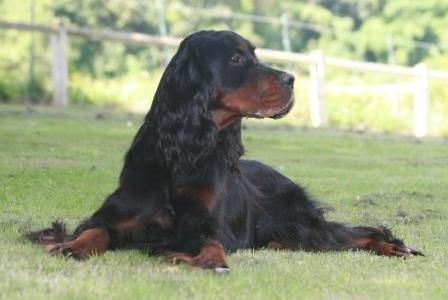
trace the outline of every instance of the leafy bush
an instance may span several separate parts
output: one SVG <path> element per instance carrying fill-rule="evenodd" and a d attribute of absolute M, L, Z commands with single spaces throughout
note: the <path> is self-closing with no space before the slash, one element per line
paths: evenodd
<path fill-rule="evenodd" d="M 70 82 L 70 97 L 73 104 L 91 104 L 99 106 L 107 106 L 120 108 L 135 111 L 141 111 L 148 108 L 147 104 L 151 102 L 161 75 L 161 70 L 156 70 L 151 73 L 145 72 L 113 78 L 93 78 L 86 74 L 76 73 L 71 75 Z"/>

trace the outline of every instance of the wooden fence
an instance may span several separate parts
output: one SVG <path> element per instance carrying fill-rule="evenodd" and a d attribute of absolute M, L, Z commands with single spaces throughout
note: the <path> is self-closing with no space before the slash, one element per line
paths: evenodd
<path fill-rule="evenodd" d="M 416 137 L 422 137 L 426 135 L 427 131 L 430 97 L 429 80 L 443 80 L 448 81 L 448 72 L 428 69 L 424 64 L 419 64 L 414 67 L 409 67 L 354 61 L 324 56 L 321 51 L 316 51 L 310 54 L 295 53 L 266 49 L 257 49 L 257 54 L 262 60 L 292 64 L 307 64 L 310 68 L 310 91 L 311 119 L 314 127 L 325 127 L 328 123 L 328 115 L 325 98 L 325 73 L 328 66 L 359 72 L 370 72 L 389 74 L 409 77 L 414 79 L 414 133 Z M 120 42 L 127 44 L 136 44 L 146 46 L 161 46 L 178 47 L 180 39 L 164 36 L 155 36 L 132 32 L 120 32 L 108 30 L 91 30 L 86 28 L 70 27 L 64 27 L 61 23 L 52 26 L 24 23 L 0 21 L 0 28 L 39 32 L 50 35 L 50 40 L 53 86 L 53 105 L 64 107 L 69 103 L 68 90 L 69 83 L 68 70 L 68 35 L 79 36 L 95 40 L 108 40 Z"/>

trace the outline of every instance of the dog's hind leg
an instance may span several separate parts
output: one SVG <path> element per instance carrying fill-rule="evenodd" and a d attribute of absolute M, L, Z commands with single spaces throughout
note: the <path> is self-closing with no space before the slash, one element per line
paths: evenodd
<path fill-rule="evenodd" d="M 363 250 L 372 252 L 378 255 L 389 256 L 408 257 L 414 255 L 424 255 L 420 252 L 409 248 L 399 239 L 393 236 L 390 230 L 383 227 L 351 226 L 326 220 L 321 209 L 314 203 L 300 187 L 283 179 L 284 184 L 283 189 L 266 200 L 263 213 L 257 224 L 257 239 L 261 242 L 259 246 L 264 247 L 311 251 L 326 251 Z"/>
<path fill-rule="evenodd" d="M 329 222 L 323 225 L 329 228 L 308 228 L 308 230 L 301 230 L 302 232 L 309 231 L 306 236 L 290 238 L 287 237 L 283 238 L 279 235 L 268 242 L 267 248 L 281 250 L 302 250 L 314 252 L 322 251 L 364 250 L 383 256 L 409 257 L 413 255 L 418 256 L 424 256 L 422 252 L 409 248 L 404 244 L 402 240 L 395 238 L 387 228 L 377 227 L 363 227 L 365 226 L 352 227 L 337 223 Z"/>

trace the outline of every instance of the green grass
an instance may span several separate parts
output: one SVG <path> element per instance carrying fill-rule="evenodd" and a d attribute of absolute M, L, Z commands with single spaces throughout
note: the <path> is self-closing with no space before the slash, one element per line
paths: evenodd
<path fill-rule="evenodd" d="M 243 251 L 228 256 L 233 271 L 225 277 L 183 266 L 170 265 L 157 258 L 134 251 L 114 251 L 81 263 L 60 257 L 49 257 L 42 249 L 21 240 L 20 235 L 25 230 L 45 226 L 57 218 L 66 221 L 71 229 L 100 205 L 104 197 L 115 188 L 123 156 L 142 117 L 106 111 L 71 109 L 62 111 L 46 108 L 30 108 L 0 105 L 0 299 L 281 299 L 448 299 L 446 280 L 448 276 L 448 221 L 446 217 L 448 210 L 448 167 L 447 142 L 441 139 L 427 139 L 420 143 L 410 138 L 386 135 L 370 135 L 328 130 L 309 130 L 292 127 L 281 127 L 254 121 L 249 122 L 244 134 L 247 156 L 270 164 L 303 185 L 316 198 L 328 205 L 328 218 L 351 223 L 389 226 L 409 245 L 425 252 L 427 256 L 407 260 L 374 256 L 367 253 L 329 253 L 321 254 L 279 251 Z"/>

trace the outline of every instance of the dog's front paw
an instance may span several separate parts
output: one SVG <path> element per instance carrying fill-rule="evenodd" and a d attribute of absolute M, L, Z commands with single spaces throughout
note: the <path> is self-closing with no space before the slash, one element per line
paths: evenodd
<path fill-rule="evenodd" d="M 66 257 L 70 257 L 75 259 L 78 260 L 83 260 L 87 258 L 88 256 L 86 252 L 81 248 L 76 246 L 74 243 L 68 242 L 69 243 L 64 243 L 50 244 L 45 246 L 46 251 L 51 255 L 62 255 Z"/>

